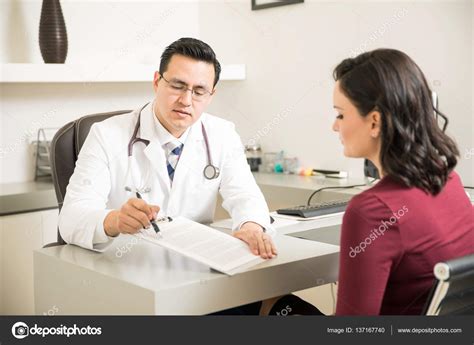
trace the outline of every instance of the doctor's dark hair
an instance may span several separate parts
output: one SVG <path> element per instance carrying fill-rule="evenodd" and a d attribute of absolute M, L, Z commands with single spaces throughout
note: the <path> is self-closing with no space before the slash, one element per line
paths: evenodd
<path fill-rule="evenodd" d="M 207 44 L 200 40 L 192 38 L 181 38 L 170 44 L 164 51 L 161 56 L 159 71 L 161 75 L 166 72 L 169 63 L 173 55 L 177 54 L 192 58 L 199 61 L 203 61 L 208 63 L 213 64 L 215 73 L 214 83 L 214 87 L 219 80 L 221 69 L 220 63 L 217 59 L 214 50 Z"/>
<path fill-rule="evenodd" d="M 344 95 L 350 99 L 363 117 L 375 110 L 381 113 L 381 143 L 380 162 L 384 175 L 388 175 L 396 181 L 408 187 L 417 187 L 432 195 L 438 194 L 446 184 L 449 174 L 457 164 L 458 149 L 454 141 L 439 128 L 434 114 L 435 110 L 432 103 L 432 94 L 422 71 L 411 58 L 401 51 L 390 49 L 378 49 L 342 61 L 333 72 L 334 79 L 339 82 L 340 88 Z"/>

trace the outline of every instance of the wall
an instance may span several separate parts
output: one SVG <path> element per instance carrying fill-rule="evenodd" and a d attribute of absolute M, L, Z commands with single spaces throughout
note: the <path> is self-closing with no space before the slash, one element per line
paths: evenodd
<path fill-rule="evenodd" d="M 362 175 L 362 161 L 344 158 L 338 136 L 330 129 L 336 113 L 332 110 L 332 86 L 331 71 L 339 61 L 357 52 L 382 47 L 393 47 L 407 52 L 424 70 L 431 86 L 439 95 L 441 108 L 450 118 L 449 133 L 457 140 L 463 157 L 458 168 L 466 184 L 474 185 L 474 155 L 469 154 L 474 147 L 473 124 L 473 8 L 471 1 L 334 1 L 307 1 L 303 4 L 250 12 L 250 0 L 206 1 L 93 1 L 62 1 L 70 41 L 67 63 L 98 63 L 106 68 L 116 63 L 152 63 L 157 60 L 164 46 L 180 36 L 196 36 L 212 44 L 223 64 L 245 63 L 247 67 L 247 81 L 222 82 L 209 111 L 235 122 L 244 142 L 254 139 L 260 142 L 266 151 L 284 150 L 291 155 L 298 155 L 304 165 L 329 169 L 345 169 L 356 175 Z M 59 126 L 83 114 L 137 107 L 152 96 L 151 83 L 97 84 L 0 84 L 1 98 L 1 183 L 33 180 L 33 160 L 28 141 L 35 136 L 37 127 Z M 5 63 L 17 62 L 42 63 L 37 40 L 41 1 L 4 1 L 0 2 L 0 62 Z"/>
<path fill-rule="evenodd" d="M 92 64 L 97 71 L 125 63 L 158 64 L 160 55 L 167 44 L 182 36 L 198 36 L 198 4 L 194 2 L 166 1 L 61 1 L 67 28 L 69 45 L 67 63 L 74 64 Z M 34 160 L 30 141 L 36 138 L 37 129 L 41 127 L 59 127 L 72 120 L 86 114 L 105 111 L 137 108 L 153 97 L 152 74 L 149 83 L 119 83 L 0 84 L 1 102 L 1 130 L 0 149 L 1 170 L 0 183 L 7 183 L 34 180 Z M 0 62 L 5 63 L 43 63 L 38 44 L 39 17 L 41 10 L 41 0 L 32 1 L 4 0 L 0 2 Z"/>
<path fill-rule="evenodd" d="M 448 115 L 450 120 L 448 132 L 458 143 L 462 158 L 457 169 L 461 174 L 465 184 L 474 185 L 474 155 L 465 154 L 474 148 L 473 123 L 473 88 L 472 83 L 473 47 L 472 24 L 474 15 L 471 1 L 319 1 L 306 0 L 304 4 L 300 4 L 258 11 L 250 11 L 248 1 L 202 2 L 200 6 L 200 36 L 215 48 L 221 59 L 247 63 L 247 82 L 223 86 L 214 100 L 211 110 L 236 122 L 239 131 L 245 141 L 258 138 L 266 151 L 284 150 L 291 155 L 298 155 L 305 166 L 348 170 L 353 174 L 362 174 L 362 160 L 345 158 L 337 135 L 330 129 L 336 114 L 332 107 L 332 71 L 336 64 L 345 58 L 363 51 L 383 47 L 400 49 L 410 55 L 424 71 L 431 86 L 439 94 L 440 109 Z"/>

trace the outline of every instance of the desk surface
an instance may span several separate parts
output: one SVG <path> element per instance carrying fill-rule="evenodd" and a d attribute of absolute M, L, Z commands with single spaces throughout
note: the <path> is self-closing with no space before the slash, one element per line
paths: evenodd
<path fill-rule="evenodd" d="M 0 184 L 0 216 L 51 209 L 58 207 L 53 185 L 52 181 L 34 181 L 18 183 Z M 323 187 L 335 185 L 343 185 L 364 183 L 364 179 L 331 179 L 320 176 L 313 176 L 309 177 L 294 175 L 259 173 L 253 173 L 258 184 L 262 186 L 268 186 L 285 187 L 309 191 Z"/>
<path fill-rule="evenodd" d="M 337 280 L 339 256 L 339 246 L 292 237 L 285 235 L 342 223 L 342 215 L 335 216 L 311 221 L 304 221 L 277 230 L 275 241 L 279 254 L 276 258 L 247 269 L 237 275 L 230 277 L 212 270 L 206 266 L 173 252 L 131 236 L 120 236 L 105 253 L 98 253 L 70 245 L 41 249 L 34 252 L 35 305 L 36 313 L 41 314 L 55 306 L 60 314 L 152 314 L 200 315 L 332 282 Z M 280 189 L 286 199 L 290 196 L 288 190 L 301 191 L 295 195 L 294 203 L 301 203 L 312 190 L 331 185 L 346 185 L 363 183 L 363 180 L 332 180 L 321 178 L 266 174 L 255 174 L 256 180 L 263 189 L 274 186 L 269 191 Z M 335 231 L 334 235 L 337 243 L 340 231 Z M 359 188 L 344 192 L 359 193 Z"/>
<path fill-rule="evenodd" d="M 0 216 L 57 208 L 57 202 L 52 182 L 46 181 L 0 184 Z M 334 186 L 341 186 L 355 184 L 361 184 L 365 182 L 365 178 L 334 179 L 321 176 L 304 176 L 280 174 L 260 173 L 254 173 L 255 180 L 263 190 L 266 186 L 283 187 L 304 191 L 312 191 L 323 187 Z M 341 193 L 356 194 L 365 188 L 358 187 L 354 189 L 338 190 L 332 191 L 335 193 Z M 465 189 L 470 195 L 470 200 L 474 203 L 474 189 Z M 290 204 L 284 206 L 290 206 Z"/>
<path fill-rule="evenodd" d="M 334 186 L 346 186 L 364 184 L 368 183 L 368 179 L 364 178 L 347 178 L 343 179 L 331 178 L 327 178 L 323 176 L 305 176 L 282 174 L 260 173 L 254 173 L 254 178 L 259 186 L 273 186 L 293 188 L 293 189 L 316 190 L 320 188 Z M 363 189 L 369 188 L 367 187 L 362 187 L 356 192 L 359 192 Z M 342 191 L 347 192 L 347 189 Z"/>
<path fill-rule="evenodd" d="M 58 208 L 56 197 L 53 184 L 51 181 L 30 181 L 32 182 L 0 184 L 0 216 L 4 216 L 9 215 L 28 212 L 32 212 L 50 209 Z"/>
<path fill-rule="evenodd" d="M 37 250 L 34 254 L 36 314 L 40 314 L 55 305 L 61 314 L 204 314 L 336 281 L 337 275 L 339 246 L 291 237 L 284 234 L 307 230 L 341 223 L 341 214 L 333 217 L 303 222 L 279 229 L 274 241 L 280 254 L 275 258 L 244 270 L 243 272 L 231 277 L 212 270 L 208 267 L 171 251 L 130 236 L 120 236 L 105 253 L 97 253 L 71 245 L 60 246 Z M 333 235 L 339 238 L 339 230 Z"/>

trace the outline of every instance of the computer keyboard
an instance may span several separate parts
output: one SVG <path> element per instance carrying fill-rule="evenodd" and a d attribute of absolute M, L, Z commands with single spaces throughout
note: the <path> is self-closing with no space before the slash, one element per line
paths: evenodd
<path fill-rule="evenodd" d="M 285 215 L 298 216 L 303 218 L 307 218 L 330 214 L 346 211 L 345 210 L 350 199 L 346 199 L 342 199 L 324 202 L 319 202 L 308 206 L 306 205 L 292 207 L 279 209 L 276 212 L 279 214 Z"/>

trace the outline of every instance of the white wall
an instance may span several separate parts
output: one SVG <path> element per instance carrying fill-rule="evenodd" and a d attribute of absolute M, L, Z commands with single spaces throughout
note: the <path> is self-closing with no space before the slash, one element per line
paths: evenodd
<path fill-rule="evenodd" d="M 129 62 L 140 63 L 153 63 L 158 60 L 163 48 L 171 41 L 182 36 L 191 35 L 198 35 L 198 3 L 194 1 L 152 0 L 139 1 L 109 0 L 60 0 L 68 33 L 69 48 L 67 63 L 84 63 L 103 64 L 105 69 L 112 64 Z M 42 0 L 0 0 L 0 47 L 0 62 L 31 63 L 43 63 L 38 43 L 38 34 Z"/>
<path fill-rule="evenodd" d="M 450 117 L 449 134 L 456 139 L 463 157 L 457 169 L 461 174 L 465 184 L 474 184 L 474 158 L 464 153 L 474 147 L 473 127 L 473 41 L 472 30 L 473 14 L 472 1 L 327 1 L 307 0 L 302 4 L 250 12 L 248 1 L 216 2 L 203 2 L 200 7 L 200 37 L 210 43 L 224 60 L 246 62 L 248 78 L 245 83 L 237 83 L 223 86 L 210 109 L 235 121 L 244 141 L 259 137 L 265 127 L 270 128 L 268 134 L 260 138 L 263 148 L 268 151 L 284 149 L 291 155 L 298 155 L 305 166 L 329 169 L 343 169 L 362 175 L 362 161 L 344 158 L 337 134 L 330 129 L 336 113 L 332 110 L 332 69 L 343 59 L 361 51 L 384 47 L 396 48 L 405 51 L 420 65 L 433 89 L 439 94 L 440 109 Z"/>
<path fill-rule="evenodd" d="M 67 28 L 69 47 L 66 63 L 77 64 L 94 64 L 98 71 L 112 67 L 116 64 L 134 63 L 151 64 L 156 63 L 158 68 L 159 58 L 166 45 L 182 36 L 199 36 L 199 25 L 198 4 L 194 2 L 166 1 L 66 1 L 61 2 Z M 115 83 L 29 84 L 0 84 L 1 102 L 1 127 L 0 152 L 1 170 L 0 183 L 6 183 L 33 180 L 34 174 L 34 161 L 31 147 L 28 143 L 36 138 L 37 129 L 41 127 L 59 127 L 66 123 L 83 115 L 97 112 L 136 108 L 153 97 L 151 74 L 149 83 L 131 83 L 119 84 Z M 0 5 L 0 62 L 5 63 L 43 63 L 38 44 L 39 17 L 41 10 L 41 1 L 1 0 Z"/>
<path fill-rule="evenodd" d="M 353 175 L 362 174 L 362 161 L 344 158 L 338 138 L 330 129 L 334 116 L 332 108 L 332 70 L 338 62 L 363 48 L 368 50 L 380 47 L 393 47 L 407 52 L 424 70 L 432 87 L 439 95 L 441 108 L 450 118 L 449 132 L 457 141 L 463 157 L 458 168 L 466 184 L 474 185 L 474 156 L 466 155 L 474 147 L 473 124 L 473 9 L 472 1 L 332 1 L 306 1 L 302 4 L 257 11 L 250 11 L 250 0 L 206 1 L 63 1 L 62 5 L 68 31 L 69 43 L 68 63 L 96 63 L 107 68 L 116 63 L 156 63 L 164 47 L 178 37 L 193 36 L 203 39 L 212 45 L 223 64 L 245 63 L 247 67 L 247 81 L 222 82 L 209 111 L 234 121 L 244 141 L 258 139 L 266 151 L 284 150 L 291 155 L 298 155 L 305 166 L 349 170 Z M 24 137 L 33 137 L 38 127 L 59 126 L 83 114 L 137 107 L 152 96 L 151 86 L 144 83 L 116 84 L 0 84 L 1 96 L 1 183 L 31 180 L 33 176 L 33 160 Z M 37 40 L 41 1 L 1 0 L 0 5 L 0 62 L 5 63 L 17 62 L 42 63 Z"/>

